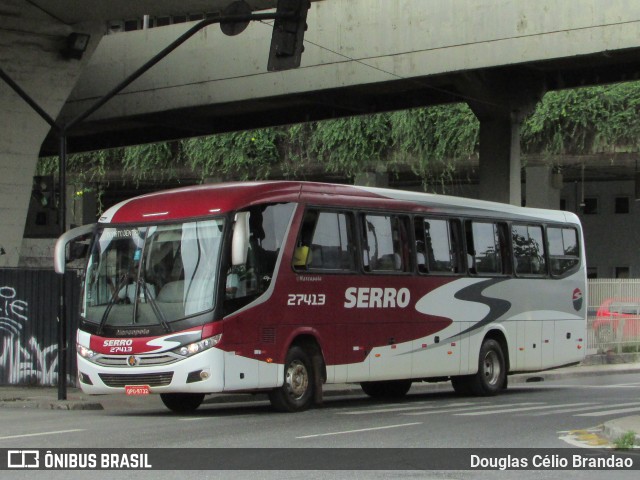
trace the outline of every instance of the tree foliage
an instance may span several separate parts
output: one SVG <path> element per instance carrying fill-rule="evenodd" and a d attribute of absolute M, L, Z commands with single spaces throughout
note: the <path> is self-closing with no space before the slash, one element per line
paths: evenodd
<path fill-rule="evenodd" d="M 381 164 L 391 172 L 396 165 L 406 165 L 426 183 L 445 181 L 456 168 L 457 163 L 477 153 L 479 124 L 467 104 L 452 104 L 394 112 L 216 135 L 173 142 L 145 145 L 80 154 L 71 156 L 68 171 L 85 184 L 104 183 L 110 171 L 118 172 L 119 176 L 134 182 L 152 181 L 177 182 L 184 178 L 203 180 L 207 178 L 244 180 L 275 177 L 304 178 L 312 168 L 353 178 L 357 172 L 379 169 Z M 521 142 L 524 153 L 573 154 L 639 150 L 640 144 L 640 81 L 606 86 L 549 92 L 523 124 Z M 57 158 L 43 158 L 38 165 L 38 174 L 54 173 L 57 169 Z"/>

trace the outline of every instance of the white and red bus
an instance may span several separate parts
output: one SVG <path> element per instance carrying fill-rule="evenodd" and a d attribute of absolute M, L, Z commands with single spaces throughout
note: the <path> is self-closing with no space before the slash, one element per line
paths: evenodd
<path fill-rule="evenodd" d="M 586 276 L 584 243 L 579 218 L 568 212 L 524 208 L 470 199 L 366 187 L 283 181 L 236 183 L 190 187 L 146 195 L 122 202 L 106 211 L 97 224 L 69 231 L 56 243 L 56 271 L 64 272 L 66 244 L 83 234 L 93 234 L 85 274 L 77 342 L 79 384 L 86 393 L 160 394 L 166 406 L 175 411 L 191 411 L 200 405 L 206 393 L 267 391 L 274 407 L 287 411 L 302 410 L 321 400 L 323 383 L 360 383 L 365 393 L 376 398 L 404 396 L 413 382 L 451 380 L 456 392 L 491 396 L 506 388 L 508 373 L 540 370 L 579 362 L 583 357 L 586 335 Z"/>

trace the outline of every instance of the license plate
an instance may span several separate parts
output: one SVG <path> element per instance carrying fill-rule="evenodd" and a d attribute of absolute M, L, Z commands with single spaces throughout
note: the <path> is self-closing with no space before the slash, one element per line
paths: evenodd
<path fill-rule="evenodd" d="M 130 386 L 125 386 L 125 391 L 126 395 L 133 396 L 148 395 L 151 393 L 150 388 L 148 385 L 128 385 Z"/>

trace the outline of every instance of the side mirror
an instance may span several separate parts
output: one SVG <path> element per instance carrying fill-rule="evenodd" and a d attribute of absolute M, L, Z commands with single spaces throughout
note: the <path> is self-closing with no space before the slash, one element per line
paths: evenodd
<path fill-rule="evenodd" d="M 233 235 L 232 238 L 232 265 L 237 266 L 246 264 L 249 244 L 249 222 L 250 212 L 238 212 L 236 215 Z"/>
<path fill-rule="evenodd" d="M 96 224 L 88 224 L 70 230 L 61 235 L 56 242 L 54 252 L 54 268 L 56 273 L 63 274 L 68 260 L 73 260 L 86 255 L 88 245 L 73 245 L 70 249 L 71 258 L 68 258 L 67 253 L 67 245 L 81 238 L 92 234 Z"/>

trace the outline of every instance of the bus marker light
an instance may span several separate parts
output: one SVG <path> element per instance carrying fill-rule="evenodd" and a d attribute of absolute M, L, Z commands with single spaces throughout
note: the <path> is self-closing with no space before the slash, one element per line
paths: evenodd
<path fill-rule="evenodd" d="M 582 349 L 582 345 L 578 345 L 577 348 L 578 350 Z"/>
<path fill-rule="evenodd" d="M 374 355 L 376 356 L 374 357 L 378 358 L 382 355 L 378 353 Z"/>
<path fill-rule="evenodd" d="M 453 341 L 451 344 L 452 347 L 455 347 L 456 345 L 455 341 L 454 343 Z"/>
<path fill-rule="evenodd" d="M 422 348 L 427 348 L 427 344 L 422 344 Z"/>
<path fill-rule="evenodd" d="M 268 363 L 272 363 L 273 361 L 273 359 L 271 358 L 267 358 L 266 361 Z"/>
<path fill-rule="evenodd" d="M 447 355 L 451 355 L 454 353 L 451 351 L 446 352 L 449 354 Z"/>
<path fill-rule="evenodd" d="M 523 347 L 519 347 L 519 351 L 523 351 L 526 349 Z"/>
<path fill-rule="evenodd" d="M 397 347 L 397 345 L 393 344 L 395 345 L 391 345 L 391 349 L 396 349 Z"/>

